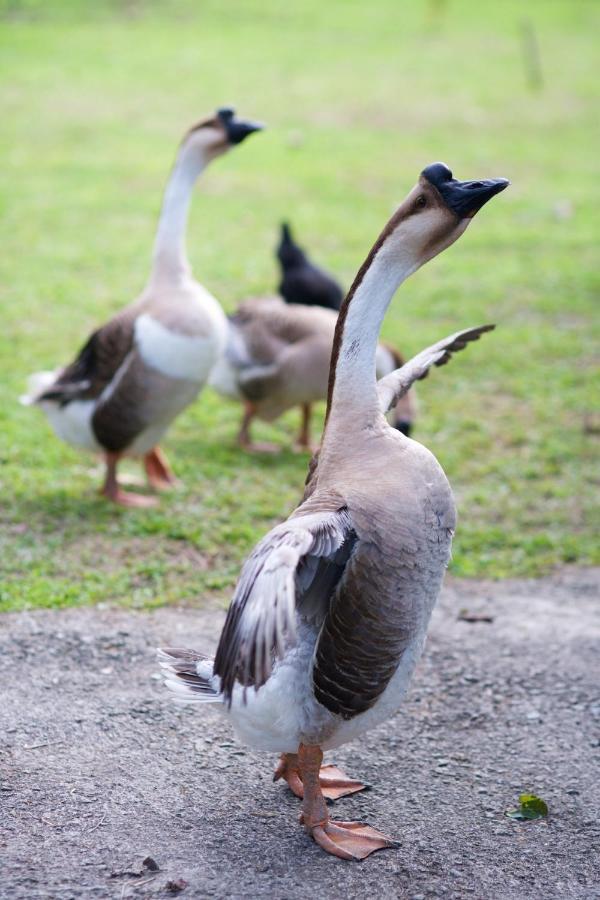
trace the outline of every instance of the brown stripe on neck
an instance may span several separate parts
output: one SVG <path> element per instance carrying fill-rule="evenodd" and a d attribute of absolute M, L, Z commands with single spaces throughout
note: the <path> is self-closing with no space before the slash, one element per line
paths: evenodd
<path fill-rule="evenodd" d="M 328 386 L 327 405 L 324 426 L 325 430 L 330 414 L 336 377 L 337 365 L 342 344 L 346 320 L 351 302 L 380 249 L 399 223 L 407 214 L 407 210 L 403 202 L 390 219 L 379 236 L 359 270 L 340 308 L 335 330 L 330 363 Z"/>

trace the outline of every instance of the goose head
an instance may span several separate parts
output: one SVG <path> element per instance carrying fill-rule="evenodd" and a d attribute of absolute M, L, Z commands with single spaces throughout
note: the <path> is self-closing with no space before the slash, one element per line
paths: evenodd
<path fill-rule="evenodd" d="M 184 138 L 183 145 L 188 152 L 196 150 L 198 154 L 206 160 L 211 159 L 226 152 L 233 146 L 242 142 L 251 134 L 264 128 L 263 124 L 253 121 L 237 118 L 234 108 L 224 107 L 217 110 L 213 116 L 199 122 L 190 129 Z"/>
<path fill-rule="evenodd" d="M 281 265 L 284 269 L 304 264 L 306 261 L 306 257 L 303 251 L 294 241 L 290 226 L 286 221 L 281 226 L 281 235 L 279 244 L 277 248 L 277 256 Z"/>
<path fill-rule="evenodd" d="M 415 270 L 451 245 L 462 235 L 477 212 L 494 196 L 510 185 L 507 179 L 501 178 L 473 181 L 459 181 L 453 177 L 451 170 L 443 163 L 437 162 L 426 167 L 422 172 L 417 183 L 395 212 L 378 241 L 378 249 L 391 259 L 400 256 L 405 259 L 411 271 Z"/>

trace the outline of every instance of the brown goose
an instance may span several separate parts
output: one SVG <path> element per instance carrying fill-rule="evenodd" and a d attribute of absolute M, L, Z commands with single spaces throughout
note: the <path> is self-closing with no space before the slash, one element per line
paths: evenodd
<path fill-rule="evenodd" d="M 289 409 L 299 405 L 302 415 L 296 447 L 301 450 L 311 449 L 310 426 L 313 404 L 326 399 L 329 376 L 329 368 L 337 318 L 337 312 L 317 305 L 290 304 L 276 297 L 250 299 L 241 304 L 235 314 L 228 319 L 229 331 L 226 350 L 212 371 L 209 380 L 210 385 L 222 395 L 244 401 L 244 413 L 238 437 L 239 446 L 251 451 L 275 451 L 279 449 L 276 445 L 252 442 L 250 432 L 251 423 L 256 417 L 272 422 Z M 408 436 L 415 417 L 414 391 L 409 391 L 398 403 L 393 413 L 394 426 Z M 402 364 L 402 357 L 392 348 L 379 342 L 376 355 L 376 371 L 378 378 L 386 375 Z"/>
<path fill-rule="evenodd" d="M 76 447 L 105 453 L 106 475 L 102 491 L 108 499 L 125 506 L 147 506 L 155 502 L 154 498 L 125 492 L 117 481 L 117 464 L 123 456 L 142 456 L 149 484 L 156 489 L 167 488 L 175 481 L 158 443 L 175 417 L 195 399 L 224 348 L 227 331 L 226 317 L 216 299 L 193 278 L 185 249 L 185 235 L 188 212 L 195 180 L 210 162 L 263 126 L 236 118 L 234 110 L 225 108 L 191 128 L 183 139 L 166 189 L 155 242 L 152 272 L 142 295 L 92 334 L 73 363 L 56 373 L 38 373 L 30 378 L 30 394 L 21 401 L 41 407 L 58 437 Z"/>
<path fill-rule="evenodd" d="M 485 329 L 476 329 L 454 336 L 428 350 L 378 385 L 374 374 L 377 340 L 385 312 L 399 284 L 419 267 L 455 242 L 481 207 L 509 183 L 504 179 L 459 183 L 446 166 L 438 162 L 424 169 L 418 182 L 389 221 L 363 264 L 341 309 L 332 356 L 327 415 L 319 459 L 312 467 L 304 500 L 285 522 L 270 530 L 245 562 L 226 620 L 214 662 L 192 651 L 166 650 L 159 653 L 170 686 L 186 701 L 219 701 L 241 739 L 256 748 L 283 753 L 275 778 L 282 777 L 303 800 L 303 825 L 323 850 L 345 859 L 360 859 L 395 842 L 364 823 L 331 821 L 324 798 L 361 789 L 362 785 L 321 766 L 323 752 L 352 740 L 393 714 L 399 707 L 424 644 L 427 626 L 449 558 L 456 515 L 451 489 L 440 465 L 427 449 L 388 426 L 383 414 L 396 397 L 432 364 L 442 362 Z"/>

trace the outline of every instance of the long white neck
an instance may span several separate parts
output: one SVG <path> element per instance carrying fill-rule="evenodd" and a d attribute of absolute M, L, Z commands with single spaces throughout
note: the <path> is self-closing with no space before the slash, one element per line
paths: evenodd
<path fill-rule="evenodd" d="M 211 159 L 196 147 L 184 144 L 180 149 L 166 187 L 154 245 L 152 277 L 164 279 L 177 280 L 190 274 L 191 270 L 187 256 L 185 239 L 188 215 L 193 188 L 196 180 Z"/>
<path fill-rule="evenodd" d="M 408 249 L 402 250 L 384 243 L 362 268 L 342 307 L 336 329 L 332 362 L 336 366 L 330 374 L 330 387 L 324 444 L 338 432 L 347 433 L 349 423 L 363 427 L 380 417 L 376 378 L 376 352 L 380 331 L 385 314 L 393 296 L 401 283 L 422 264 Z M 336 344 L 339 349 L 335 360 Z"/>

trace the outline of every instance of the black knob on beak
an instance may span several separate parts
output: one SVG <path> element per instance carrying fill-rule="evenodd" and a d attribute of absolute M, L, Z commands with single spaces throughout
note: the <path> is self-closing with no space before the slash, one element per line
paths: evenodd
<path fill-rule="evenodd" d="M 507 187 L 510 183 L 507 179 L 501 178 L 476 181 L 459 181 L 453 178 L 451 170 L 443 163 L 437 162 L 425 168 L 421 174 L 428 181 L 437 189 L 448 208 L 459 218 L 469 218 L 475 215 L 487 201 Z"/>
<path fill-rule="evenodd" d="M 233 108 L 225 107 L 217 110 L 217 116 L 225 130 L 229 143 L 234 144 L 239 144 L 250 134 L 257 131 L 263 130 L 264 125 L 261 123 L 236 118 L 235 110 Z"/>

